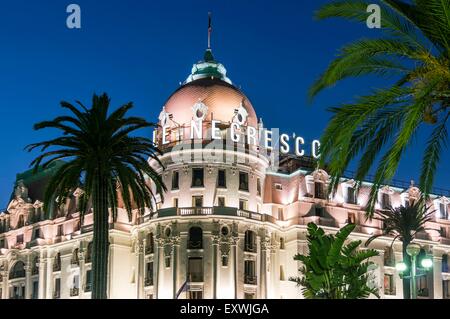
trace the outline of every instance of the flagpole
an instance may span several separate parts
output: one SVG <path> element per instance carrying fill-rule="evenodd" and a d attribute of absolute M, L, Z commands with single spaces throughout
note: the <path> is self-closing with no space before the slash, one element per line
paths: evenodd
<path fill-rule="evenodd" d="M 208 15 L 208 50 L 212 49 L 211 48 L 211 39 L 212 27 L 212 23 L 211 12 L 209 12 Z"/>

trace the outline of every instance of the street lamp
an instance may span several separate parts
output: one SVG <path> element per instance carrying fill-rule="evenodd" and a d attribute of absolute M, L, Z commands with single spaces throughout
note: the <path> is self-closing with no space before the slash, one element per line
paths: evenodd
<path fill-rule="evenodd" d="M 396 264 L 396 268 L 402 278 L 410 278 L 411 295 L 411 299 L 417 299 L 417 285 L 416 278 L 421 276 L 425 276 L 427 271 L 432 267 L 432 261 L 429 257 L 425 257 L 421 262 L 421 266 L 425 270 L 417 274 L 417 256 L 420 254 L 421 246 L 415 243 L 410 243 L 406 248 L 406 252 L 411 258 L 411 276 L 402 276 L 402 273 L 407 270 L 407 265 L 403 262 Z"/>

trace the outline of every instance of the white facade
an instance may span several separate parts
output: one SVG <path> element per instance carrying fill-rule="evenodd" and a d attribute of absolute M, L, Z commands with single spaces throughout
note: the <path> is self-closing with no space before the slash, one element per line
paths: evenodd
<path fill-rule="evenodd" d="M 187 129 L 192 118 L 203 118 L 202 129 L 207 137 L 215 120 L 220 120 L 228 129 L 235 120 L 234 115 L 245 114 L 245 124 L 259 125 L 253 108 L 244 95 L 232 85 L 223 66 L 212 60 L 205 65 L 214 69 L 201 70 L 204 63 L 197 64 L 188 80 L 168 101 L 160 117 L 160 125 L 156 137 L 164 152 L 161 158 L 165 168 L 161 173 L 168 190 L 154 215 L 134 216 L 130 222 L 125 211 L 121 208 L 117 222 L 111 222 L 108 298 L 175 298 L 179 290 L 187 283 L 178 298 L 301 298 L 300 289 L 288 278 L 298 275 L 299 263 L 293 260 L 294 255 L 307 252 L 306 226 L 311 220 L 332 233 L 351 221 L 358 225 L 351 238 L 364 240 L 383 229 L 380 221 L 365 221 L 364 210 L 370 185 L 365 183 L 353 199 L 353 181 L 343 179 L 336 194 L 331 197 L 325 192 L 329 178 L 325 171 L 314 169 L 308 159 L 284 157 L 277 172 L 270 172 L 268 159 L 252 146 L 243 149 L 215 148 L 213 157 L 204 158 L 212 152 L 205 147 L 204 139 L 191 139 Z M 90 298 L 90 278 L 91 256 L 89 243 L 92 239 L 92 214 L 87 215 L 82 226 L 76 209 L 78 189 L 64 210 L 51 217 L 42 210 L 42 184 L 38 183 L 52 174 L 50 170 L 33 179 L 26 175 L 20 176 L 8 210 L 0 214 L 0 298 Z M 433 270 L 419 282 L 420 298 L 450 298 L 449 273 L 446 257 L 450 250 L 448 207 L 450 202 L 446 197 L 434 195 L 432 203 L 437 210 L 436 219 L 427 226 L 437 230 L 419 235 L 418 242 L 434 260 Z M 396 242 L 390 251 L 392 238 L 382 237 L 370 245 L 381 253 L 374 261 L 379 266 L 374 271 L 382 298 L 402 298 L 402 282 L 393 265 L 402 260 L 401 243 Z M 378 210 L 387 199 L 394 208 L 420 196 L 415 186 L 403 188 L 387 186 L 381 190 Z M 200 144 L 198 149 L 180 149 L 180 145 Z M 201 100 L 203 104 L 193 108 Z"/>

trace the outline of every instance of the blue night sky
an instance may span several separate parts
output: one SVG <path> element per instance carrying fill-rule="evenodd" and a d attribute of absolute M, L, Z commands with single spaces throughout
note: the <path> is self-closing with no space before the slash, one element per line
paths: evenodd
<path fill-rule="evenodd" d="M 27 144 L 54 136 L 54 131 L 34 132 L 31 126 L 38 121 L 50 119 L 64 112 L 58 105 L 61 100 L 72 102 L 77 99 L 89 105 L 92 93 L 108 92 L 115 107 L 132 100 L 135 104 L 133 114 L 155 122 L 166 99 L 188 75 L 193 63 L 201 59 L 206 48 L 207 12 L 213 11 L 213 51 L 217 60 L 224 64 L 232 81 L 244 91 L 267 127 L 279 127 L 286 133 L 295 132 L 309 140 L 319 137 L 331 115 L 325 109 L 351 100 L 353 96 L 367 93 L 369 89 L 386 86 L 386 80 L 371 77 L 346 81 L 322 93 L 311 106 L 307 103 L 306 94 L 308 88 L 335 55 L 338 48 L 357 38 L 379 36 L 379 30 L 368 29 L 365 25 L 336 20 L 315 21 L 312 14 L 325 0 L 289 0 L 278 1 L 244 0 L 210 1 L 202 0 L 183 1 L 165 0 L 72 0 L 16 0 L 1 2 L 0 37 L 1 41 L 0 60 L 0 209 L 6 206 L 15 180 L 15 174 L 26 170 L 35 153 L 29 154 L 23 150 Z M 406 180 L 417 179 L 424 140 L 419 136 L 402 162 L 397 177 Z M 73 2 L 79 4 L 82 10 L 82 30 L 71 30 L 66 27 L 66 7 Z M 450 171 L 444 163 L 450 160 L 447 151 L 441 161 L 435 186 L 449 188 Z"/>

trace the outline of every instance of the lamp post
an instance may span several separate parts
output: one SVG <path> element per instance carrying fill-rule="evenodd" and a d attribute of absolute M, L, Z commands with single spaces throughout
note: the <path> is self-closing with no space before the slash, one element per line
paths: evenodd
<path fill-rule="evenodd" d="M 422 260 L 421 265 L 425 271 L 420 272 L 422 273 L 417 274 L 417 257 L 420 253 L 421 247 L 419 244 L 413 243 L 407 244 L 406 250 L 407 254 L 411 257 L 411 276 L 406 277 L 402 276 L 403 272 L 407 270 L 407 266 L 404 262 L 396 264 L 396 268 L 402 278 L 410 278 L 411 295 L 411 299 L 417 299 L 417 285 L 416 278 L 421 276 L 425 276 L 427 271 L 432 267 L 432 260 L 427 257 Z"/>

